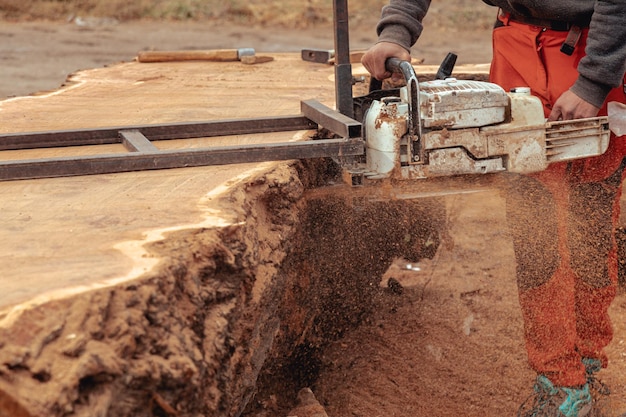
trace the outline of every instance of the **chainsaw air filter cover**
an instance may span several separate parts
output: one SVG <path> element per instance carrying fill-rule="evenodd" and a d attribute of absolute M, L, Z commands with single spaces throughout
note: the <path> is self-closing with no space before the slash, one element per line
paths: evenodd
<path fill-rule="evenodd" d="M 454 78 L 448 78 L 444 80 L 436 80 L 419 83 L 420 114 L 423 127 L 433 129 L 441 128 L 454 129 L 480 127 L 504 122 L 506 115 L 506 110 L 509 105 L 509 99 L 504 89 L 494 83 L 466 80 L 458 80 Z"/>

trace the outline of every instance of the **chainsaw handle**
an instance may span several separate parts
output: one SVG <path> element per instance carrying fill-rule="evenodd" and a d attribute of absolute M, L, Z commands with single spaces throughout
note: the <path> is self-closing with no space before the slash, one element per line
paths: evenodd
<path fill-rule="evenodd" d="M 393 73 L 399 73 L 403 75 L 405 80 L 408 95 L 409 107 L 408 133 L 411 135 L 413 142 L 421 142 L 422 132 L 421 120 L 419 112 L 419 83 L 414 69 L 411 62 L 392 57 L 387 59 L 385 64 L 387 70 Z M 420 161 L 423 157 L 423 150 L 420 150 L 420 155 L 416 155 Z"/>
<path fill-rule="evenodd" d="M 393 58 L 388 58 L 385 63 L 385 66 L 387 70 L 393 73 L 399 73 L 404 74 L 406 79 L 407 78 L 405 72 L 406 70 L 404 62 L 410 66 L 410 64 L 408 61 L 404 61 L 397 58 L 391 57 Z M 411 69 L 412 71 L 412 67 L 411 65 Z"/>
<path fill-rule="evenodd" d="M 389 72 L 402 74 L 405 79 L 408 97 L 409 110 L 407 124 L 408 135 L 410 136 L 410 142 L 414 145 L 409 147 L 412 151 L 410 156 L 413 161 L 422 161 L 425 155 L 422 142 L 422 129 L 421 120 L 419 112 L 419 83 L 414 69 L 410 62 L 393 57 L 387 59 L 385 63 L 386 68 Z M 369 92 L 372 93 L 376 91 L 382 90 L 382 81 L 371 76 Z"/>
<path fill-rule="evenodd" d="M 385 67 L 389 72 L 402 74 L 405 80 L 408 97 L 407 98 L 409 106 L 408 130 L 413 146 L 409 146 L 410 152 L 410 157 L 413 162 L 424 161 L 425 155 L 424 145 L 422 141 L 422 123 L 420 115 L 419 88 L 419 83 L 414 69 L 411 62 L 392 57 L 387 59 L 385 63 Z M 438 79 L 444 79 L 450 76 L 456 62 L 457 55 L 453 53 L 449 53 L 440 66 L 435 78 Z M 370 81 L 370 93 L 382 89 L 382 81 L 372 77 Z"/>
<path fill-rule="evenodd" d="M 402 64 L 409 61 L 403 61 L 397 58 L 387 58 L 385 65 L 387 70 L 393 73 L 402 73 L 407 81 L 413 75 L 414 71 L 411 65 Z M 453 71 L 457 59 L 457 55 L 449 52 L 442 62 L 435 76 L 435 79 L 444 79 L 450 77 Z M 369 90 L 370 92 L 382 89 L 382 81 L 372 77 Z"/>
<path fill-rule="evenodd" d="M 388 72 L 403 74 L 407 82 L 411 74 L 407 72 L 413 71 L 414 73 L 412 66 L 407 61 L 403 61 L 397 58 L 391 58 L 386 59 L 385 66 Z M 372 77 L 370 81 L 370 85 L 369 92 L 377 91 L 382 89 L 382 81 Z M 408 64 L 410 67 L 410 69 L 406 68 L 406 65 L 403 64 L 403 62 Z"/>

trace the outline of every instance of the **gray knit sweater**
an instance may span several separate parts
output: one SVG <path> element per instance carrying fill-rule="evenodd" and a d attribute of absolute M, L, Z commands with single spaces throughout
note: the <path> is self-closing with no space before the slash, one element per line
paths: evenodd
<path fill-rule="evenodd" d="M 579 64 L 579 78 L 571 90 L 582 98 L 598 107 L 603 103 L 610 89 L 621 85 L 626 67 L 626 0 L 484 0 L 485 3 L 501 8 L 505 11 L 519 13 L 537 18 L 570 22 L 591 21 L 585 56 Z M 383 8 L 381 19 L 377 27 L 379 41 L 386 41 L 396 43 L 409 50 L 423 31 L 421 22 L 427 11 L 431 0 L 390 0 L 389 4 Z"/>

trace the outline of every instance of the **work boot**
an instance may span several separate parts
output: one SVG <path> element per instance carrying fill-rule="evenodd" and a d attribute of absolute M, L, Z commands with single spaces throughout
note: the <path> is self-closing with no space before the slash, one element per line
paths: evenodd
<path fill-rule="evenodd" d="M 578 388 L 564 387 L 557 387 L 545 376 L 539 375 L 534 386 L 534 394 L 521 405 L 518 411 L 518 417 L 591 417 L 593 402 L 589 389 L 588 383 Z"/>
<path fill-rule="evenodd" d="M 612 408 L 609 396 L 611 392 L 608 386 L 598 379 L 596 375 L 602 368 L 602 364 L 599 359 L 587 358 L 583 358 L 582 361 L 585 367 L 587 384 L 589 388 L 593 403 L 593 411 L 590 415 L 590 417 L 605 417 L 610 415 Z"/>
<path fill-rule="evenodd" d="M 583 358 L 582 361 L 585 367 L 586 375 L 587 382 L 590 388 L 592 395 L 597 394 L 603 396 L 610 395 L 610 391 L 609 387 L 597 378 L 596 375 L 602 368 L 602 364 L 599 359 L 587 358 Z"/>

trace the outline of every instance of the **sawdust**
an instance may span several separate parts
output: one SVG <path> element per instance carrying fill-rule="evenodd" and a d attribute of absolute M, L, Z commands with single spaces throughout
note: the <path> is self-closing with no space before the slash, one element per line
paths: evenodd
<path fill-rule="evenodd" d="M 292 365 L 288 372 L 290 385 L 277 384 L 276 368 L 271 368 L 274 379 L 261 380 L 257 404 L 267 404 L 270 397 L 275 399 L 273 409 L 260 407 L 246 415 L 263 416 L 281 416 L 288 407 L 298 388 L 309 386 L 330 416 L 391 416 L 395 415 L 436 416 L 500 416 L 515 415 L 519 406 L 530 394 L 535 375 L 527 365 L 523 339 L 522 319 L 518 304 L 513 247 L 506 223 L 504 201 L 499 191 L 489 190 L 484 192 L 446 197 L 448 231 L 434 256 L 417 261 L 405 258 L 397 258 L 381 279 L 381 285 L 375 289 L 372 275 L 367 307 L 356 327 L 344 327 L 340 337 L 327 339 L 324 349 L 308 351 L 306 356 L 293 356 L 302 368 L 297 375 Z M 599 375 L 613 390 L 608 416 L 616 416 L 626 410 L 624 398 L 626 363 L 623 352 L 625 336 L 626 297 L 621 291 L 611 310 L 616 328 L 615 339 L 608 349 L 611 365 Z M 342 291 L 340 299 L 347 305 L 364 307 L 356 291 Z M 345 311 L 339 317 L 329 308 L 326 320 L 335 323 L 349 318 Z M 301 280 L 309 276 L 309 270 L 301 268 Z M 295 334 L 306 335 L 308 329 L 294 329 Z"/>
<path fill-rule="evenodd" d="M 520 313 L 517 308 L 512 248 L 506 232 L 502 202 L 496 192 L 483 193 L 448 198 L 449 235 L 432 262 L 421 262 L 407 269 L 405 260 L 398 261 L 386 276 L 400 282 L 402 293 L 387 291 L 385 300 L 379 304 L 376 315 L 364 326 L 331 348 L 325 358 L 327 367 L 322 376 L 318 396 L 329 403 L 329 415 L 347 415 L 492 416 L 514 415 L 517 407 L 527 393 L 532 376 L 525 364 Z M 349 352 L 357 352 L 348 360 L 344 359 Z"/>

